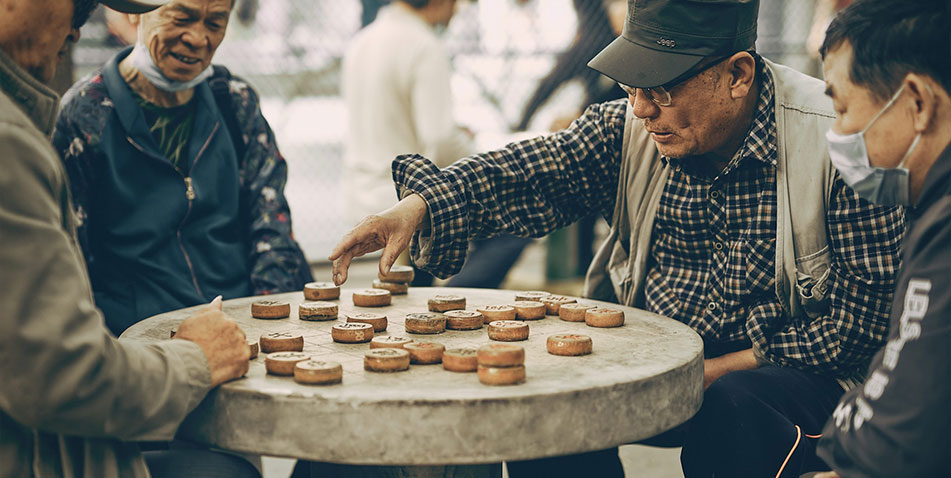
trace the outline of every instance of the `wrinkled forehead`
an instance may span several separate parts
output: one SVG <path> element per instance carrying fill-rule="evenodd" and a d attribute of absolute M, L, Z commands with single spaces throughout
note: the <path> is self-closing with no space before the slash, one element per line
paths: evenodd
<path fill-rule="evenodd" d="M 155 11 L 155 13 L 164 12 L 175 11 L 193 15 L 228 16 L 234 4 L 235 0 L 172 0 L 163 7 Z"/>

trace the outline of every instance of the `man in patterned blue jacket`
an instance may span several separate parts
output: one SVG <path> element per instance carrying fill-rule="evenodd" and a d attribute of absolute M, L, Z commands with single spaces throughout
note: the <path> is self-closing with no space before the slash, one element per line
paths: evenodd
<path fill-rule="evenodd" d="M 233 0 L 174 0 L 153 12 L 132 17 L 139 27 L 138 45 L 115 56 L 100 71 L 76 83 L 65 96 L 53 139 L 69 174 L 72 196 L 81 225 L 79 233 L 97 302 L 111 330 L 117 335 L 136 321 L 166 311 L 204 303 L 220 294 L 226 298 L 300 290 L 312 277 L 306 261 L 291 232 L 290 212 L 283 193 L 287 166 L 276 145 L 274 135 L 261 113 L 257 95 L 246 82 L 214 72 L 210 62 L 226 31 Z M 212 81 L 228 86 L 221 93 L 213 92 Z"/>

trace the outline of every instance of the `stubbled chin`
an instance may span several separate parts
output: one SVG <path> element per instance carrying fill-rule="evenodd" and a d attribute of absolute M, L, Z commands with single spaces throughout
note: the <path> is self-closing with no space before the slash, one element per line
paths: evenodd
<path fill-rule="evenodd" d="M 661 155 L 673 159 L 679 159 L 685 157 L 686 155 L 682 147 L 678 147 L 670 145 L 665 145 L 659 144 L 655 142 L 657 148 Z"/>

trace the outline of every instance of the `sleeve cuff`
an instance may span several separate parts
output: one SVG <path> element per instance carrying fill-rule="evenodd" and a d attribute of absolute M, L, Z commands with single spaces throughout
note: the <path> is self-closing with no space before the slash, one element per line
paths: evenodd
<path fill-rule="evenodd" d="M 413 261 L 416 265 L 429 271 L 438 277 L 445 278 L 457 273 L 463 266 L 468 245 L 468 211 L 464 187 L 458 183 L 448 171 L 440 171 L 433 163 L 419 155 L 402 155 L 393 160 L 393 178 L 401 199 L 410 194 L 419 194 L 428 205 L 428 226 L 425 222 L 416 233 L 411 243 L 410 253 Z"/>

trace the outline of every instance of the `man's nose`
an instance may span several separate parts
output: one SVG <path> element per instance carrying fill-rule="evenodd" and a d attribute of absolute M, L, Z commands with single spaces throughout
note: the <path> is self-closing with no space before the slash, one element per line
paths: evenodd
<path fill-rule="evenodd" d="M 203 48 L 210 44 L 210 40 L 207 35 L 203 34 L 203 32 L 190 29 L 183 34 L 182 41 L 187 44 L 190 48 L 195 49 Z"/>
<path fill-rule="evenodd" d="M 659 114 L 660 110 L 659 106 L 649 99 L 648 94 L 643 90 L 639 88 L 635 90 L 638 94 L 627 96 L 632 107 L 632 113 L 637 117 L 641 119 L 648 118 L 654 118 Z"/>

